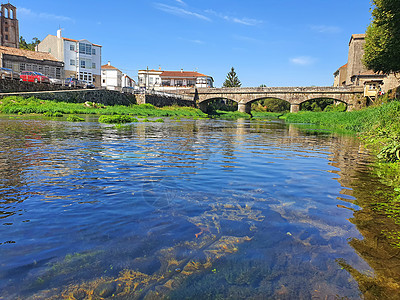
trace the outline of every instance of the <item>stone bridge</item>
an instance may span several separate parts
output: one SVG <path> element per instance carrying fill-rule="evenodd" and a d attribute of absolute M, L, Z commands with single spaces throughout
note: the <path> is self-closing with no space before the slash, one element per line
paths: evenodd
<path fill-rule="evenodd" d="M 186 90 L 184 93 L 193 96 L 200 109 L 205 111 L 207 107 L 207 103 L 211 100 L 220 99 L 228 99 L 238 103 L 238 110 L 241 112 L 251 113 L 251 103 L 263 99 L 272 98 L 279 99 L 290 102 L 290 112 L 298 112 L 301 103 L 311 100 L 318 99 L 331 99 L 346 103 L 349 110 L 359 109 L 366 106 L 363 87 L 350 88 L 346 87 L 259 87 L 255 88 L 202 88 Z"/>

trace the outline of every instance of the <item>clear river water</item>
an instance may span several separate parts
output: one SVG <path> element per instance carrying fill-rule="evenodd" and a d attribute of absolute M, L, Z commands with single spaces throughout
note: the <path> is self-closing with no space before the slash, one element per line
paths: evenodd
<path fill-rule="evenodd" d="M 278 121 L 167 120 L 163 123 L 138 123 L 122 128 L 92 122 L 72 123 L 59 121 L 11 119 L 2 117 L 0 125 L 0 299 L 304 299 L 362 299 L 362 294 L 355 273 L 373 277 L 375 272 L 367 258 L 357 248 L 367 237 L 354 220 L 361 209 L 356 195 L 368 196 L 362 191 L 375 190 L 380 183 L 369 172 L 373 159 L 354 136 L 346 136 L 319 130 L 301 130 Z"/>

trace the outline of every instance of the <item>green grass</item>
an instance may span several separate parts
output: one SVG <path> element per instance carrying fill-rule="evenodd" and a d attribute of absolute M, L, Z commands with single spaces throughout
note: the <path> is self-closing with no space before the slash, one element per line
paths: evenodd
<path fill-rule="evenodd" d="M 196 117 L 207 117 L 207 115 L 198 109 L 190 107 L 183 107 L 173 106 L 158 108 L 150 104 L 135 105 L 127 106 L 118 105 L 112 106 L 105 106 L 100 104 L 86 105 L 82 103 L 71 103 L 42 100 L 31 97 L 32 98 L 24 98 L 16 96 L 13 96 L 0 99 L 0 112 L 4 114 L 44 114 L 53 115 L 57 113 L 60 114 L 87 114 L 110 115 L 127 115 L 149 117 L 169 117 L 173 116 Z"/>
<path fill-rule="evenodd" d="M 396 100 L 378 106 L 374 106 L 357 111 L 345 112 L 301 112 L 294 114 L 289 114 L 285 115 L 286 122 L 289 123 L 315 124 L 331 130 L 341 130 L 358 133 L 363 139 L 367 145 L 371 145 L 379 152 L 378 157 L 386 161 L 391 162 L 399 161 L 400 155 L 400 102 Z"/>

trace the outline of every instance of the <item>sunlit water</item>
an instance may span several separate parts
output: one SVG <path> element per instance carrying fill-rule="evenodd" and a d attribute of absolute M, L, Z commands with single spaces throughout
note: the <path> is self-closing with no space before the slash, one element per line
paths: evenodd
<path fill-rule="evenodd" d="M 349 219 L 357 207 L 346 183 L 354 179 L 354 170 L 367 168 L 370 157 L 362 151 L 356 139 L 322 132 L 306 133 L 277 121 L 168 120 L 164 123 L 138 123 L 124 129 L 88 122 L 79 124 L 53 121 L 2 119 L 0 127 L 0 299 L 32 298 L 39 299 L 67 297 L 82 299 L 97 296 L 125 299 L 143 298 L 204 299 L 327 299 L 331 297 L 361 298 L 358 285 L 337 262 L 342 259 L 364 273 L 372 272 L 347 241 L 352 238 L 363 238 Z"/>

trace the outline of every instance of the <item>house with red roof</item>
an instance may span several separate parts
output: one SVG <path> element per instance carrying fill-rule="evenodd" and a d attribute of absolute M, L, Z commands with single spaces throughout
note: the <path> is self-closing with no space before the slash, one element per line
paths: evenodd
<path fill-rule="evenodd" d="M 139 70 L 138 74 L 139 86 L 143 88 L 149 89 L 162 90 L 172 90 L 197 87 L 195 88 L 212 88 L 214 83 L 213 77 L 194 71 L 185 71 L 182 69 L 179 71 L 164 71 L 160 69 L 158 70 L 150 70 Z"/>

